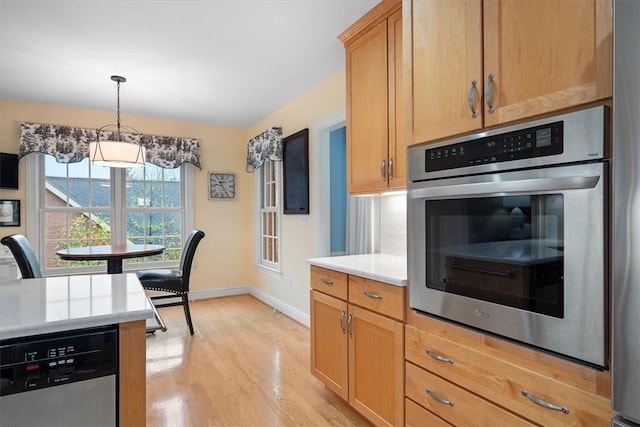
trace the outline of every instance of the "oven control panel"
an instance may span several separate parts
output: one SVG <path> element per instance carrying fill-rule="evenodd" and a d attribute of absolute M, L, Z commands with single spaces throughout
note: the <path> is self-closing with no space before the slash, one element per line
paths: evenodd
<path fill-rule="evenodd" d="M 426 150 L 425 155 L 425 172 L 431 172 L 486 164 L 503 162 L 561 154 L 563 150 L 563 122 L 559 121 L 534 127 L 466 141 L 459 143 Z"/>

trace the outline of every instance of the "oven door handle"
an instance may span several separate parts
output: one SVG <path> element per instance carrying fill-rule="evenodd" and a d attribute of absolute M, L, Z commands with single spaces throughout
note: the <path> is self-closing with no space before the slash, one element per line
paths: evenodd
<path fill-rule="evenodd" d="M 433 198 L 438 197 L 451 198 L 461 196 L 477 196 L 494 195 L 500 193 L 516 193 L 557 191 L 595 188 L 600 180 L 601 176 L 574 176 L 547 178 L 537 178 L 508 181 L 500 181 L 480 182 L 450 185 L 438 185 L 425 188 L 414 188 L 409 191 L 409 198 Z"/>

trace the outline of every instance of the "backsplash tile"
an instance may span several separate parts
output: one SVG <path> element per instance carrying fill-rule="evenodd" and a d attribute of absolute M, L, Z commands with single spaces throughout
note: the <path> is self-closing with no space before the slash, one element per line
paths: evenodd
<path fill-rule="evenodd" d="M 380 240 L 381 253 L 384 253 L 393 255 L 406 256 L 407 250 L 406 223 L 406 194 L 399 194 L 395 195 L 383 195 L 381 199 L 380 214 Z"/>

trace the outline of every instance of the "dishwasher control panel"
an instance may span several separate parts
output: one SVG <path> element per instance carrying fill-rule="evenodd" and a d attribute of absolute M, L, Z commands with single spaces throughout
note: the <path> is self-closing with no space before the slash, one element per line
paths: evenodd
<path fill-rule="evenodd" d="M 114 374 L 117 370 L 118 354 L 118 332 L 116 325 L 63 332 L 0 341 L 0 396 L 32 390 Z"/>

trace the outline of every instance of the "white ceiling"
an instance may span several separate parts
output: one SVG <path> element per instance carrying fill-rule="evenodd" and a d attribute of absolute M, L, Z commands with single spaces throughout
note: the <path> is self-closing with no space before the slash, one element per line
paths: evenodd
<path fill-rule="evenodd" d="M 336 37 L 380 0 L 198 0 L 0 0 L 0 98 L 109 111 L 116 110 L 116 84 L 109 77 L 114 74 L 126 77 L 128 82 L 121 84 L 121 113 L 231 126 L 249 127 L 344 67 L 344 47 Z"/>

